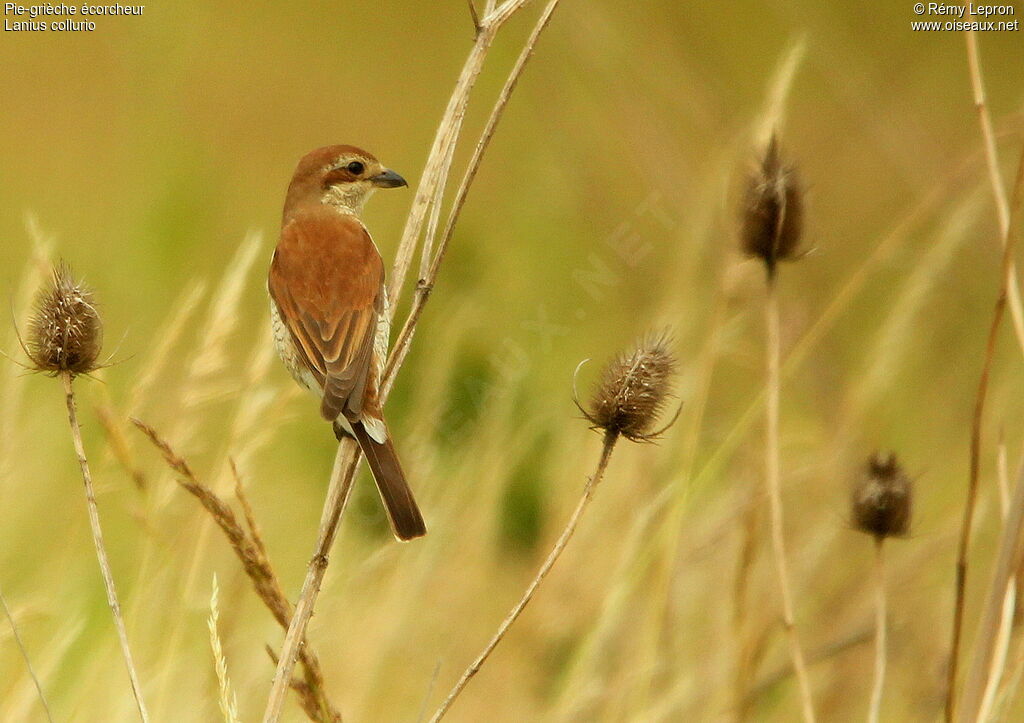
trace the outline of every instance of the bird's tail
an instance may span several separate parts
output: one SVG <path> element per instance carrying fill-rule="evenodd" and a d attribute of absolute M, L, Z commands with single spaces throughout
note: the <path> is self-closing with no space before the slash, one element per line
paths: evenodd
<path fill-rule="evenodd" d="M 362 422 L 351 423 L 351 427 L 369 465 L 388 516 L 395 536 L 402 541 L 408 541 L 427 534 L 425 524 L 402 469 L 390 438 L 380 443 L 370 437 Z"/>

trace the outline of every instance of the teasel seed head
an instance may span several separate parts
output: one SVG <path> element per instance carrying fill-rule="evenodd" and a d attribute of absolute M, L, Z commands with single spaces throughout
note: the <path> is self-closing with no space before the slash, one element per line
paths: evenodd
<path fill-rule="evenodd" d="M 760 258 L 764 262 L 770 280 L 774 278 L 778 261 L 795 260 L 801 256 L 799 248 L 803 222 L 803 207 L 802 192 L 795 168 L 785 163 L 780 154 L 777 137 L 772 135 L 759 166 L 747 181 L 742 212 L 741 239 L 742 250 L 747 256 Z"/>
<path fill-rule="evenodd" d="M 96 308 L 92 290 L 81 282 L 75 281 L 67 264 L 62 262 L 54 268 L 52 282 L 39 291 L 28 327 L 25 349 L 36 371 L 56 375 L 66 372 L 72 375 L 86 374 L 96 369 L 102 344 L 102 323 Z"/>
<path fill-rule="evenodd" d="M 670 350 L 670 339 L 666 333 L 648 335 L 632 351 L 619 355 L 606 365 L 595 388 L 587 409 L 577 403 L 586 418 L 594 427 L 612 436 L 620 435 L 632 441 L 653 441 L 675 421 L 675 417 L 661 430 L 651 431 L 671 394 L 672 378 L 677 362 Z"/>
<path fill-rule="evenodd" d="M 854 525 L 862 532 L 872 535 L 880 542 L 886 538 L 905 536 L 909 530 L 912 507 L 912 481 L 899 464 L 895 454 L 890 453 L 885 460 L 876 453 L 869 458 L 866 469 L 854 487 L 852 497 L 852 513 Z"/>

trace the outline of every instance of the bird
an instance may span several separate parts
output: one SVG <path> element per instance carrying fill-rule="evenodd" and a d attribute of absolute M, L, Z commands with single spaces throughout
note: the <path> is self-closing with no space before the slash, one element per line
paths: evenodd
<path fill-rule="evenodd" d="M 279 239 L 268 272 L 271 320 L 276 351 L 295 381 L 319 399 L 321 417 L 332 422 L 336 438 L 354 437 L 365 455 L 396 538 L 404 542 L 426 534 L 426 527 L 399 460 L 381 408 L 380 383 L 388 349 L 390 329 L 384 267 L 380 254 L 360 216 L 364 205 L 375 190 L 408 186 L 403 176 L 383 166 L 371 153 L 351 145 L 332 145 L 313 150 L 300 159 L 286 193 Z"/>

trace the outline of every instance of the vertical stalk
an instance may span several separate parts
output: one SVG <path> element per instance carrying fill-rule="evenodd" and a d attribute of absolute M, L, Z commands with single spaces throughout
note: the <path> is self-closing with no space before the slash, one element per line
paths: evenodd
<path fill-rule="evenodd" d="M 35 671 L 25 646 L 22 640 L 14 618 L 8 606 L 5 597 L 0 589 L 0 604 L 11 627 L 13 638 L 26 665 L 26 667 L 36 689 L 40 701 L 45 713 L 46 719 L 51 723 L 53 720 L 50 709 L 45 696 L 40 682 Z"/>
<path fill-rule="evenodd" d="M 618 437 L 617 433 L 608 431 L 605 435 L 602 451 L 595 473 L 588 479 L 581 497 L 567 524 L 548 556 L 527 588 L 521 599 L 501 623 L 497 631 L 474 661 L 469 665 L 429 722 L 438 723 L 445 715 L 458 696 L 483 665 L 534 596 L 538 588 L 564 550 L 575 531 L 584 511 L 592 499 L 594 490 L 604 476 L 611 454 Z"/>
<path fill-rule="evenodd" d="M 71 435 L 83 478 L 89 519 L 98 562 L 105 587 L 108 603 L 112 613 L 122 652 L 128 671 L 134 696 L 141 719 L 144 723 L 148 723 L 148 714 L 143 699 L 141 687 L 132 657 L 125 627 L 102 535 L 98 510 L 89 466 L 84 448 L 78 419 L 71 371 L 62 371 L 60 376 L 64 386 Z"/>
<path fill-rule="evenodd" d="M 735 635 L 734 697 L 734 718 L 738 723 L 746 720 L 750 706 L 748 690 L 753 672 L 756 653 L 748 619 L 751 574 L 757 551 L 757 539 L 759 511 L 755 495 L 751 491 L 745 503 L 746 507 L 743 517 L 743 535 L 737 562 L 733 587 L 732 629 Z"/>
<path fill-rule="evenodd" d="M 770 515 L 772 546 L 782 601 L 782 611 L 783 623 L 788 639 L 794 671 L 798 681 L 803 717 L 807 723 L 814 723 L 815 717 L 809 681 L 804 657 L 794 622 L 793 603 L 784 539 L 784 523 L 781 493 L 779 450 L 780 347 L 780 317 L 774 271 L 770 266 L 769 270 L 766 303 L 766 345 L 767 367 L 766 390 L 766 464 L 767 490 L 770 502 Z"/>
<path fill-rule="evenodd" d="M 887 601 L 885 575 L 884 540 L 879 538 L 876 542 L 875 555 L 876 602 L 875 656 L 874 669 L 874 677 L 868 717 L 868 723 L 878 723 L 886 670 L 887 654 Z"/>
<path fill-rule="evenodd" d="M 1024 194 L 1024 152 L 1018 163 L 1009 220 L 1002 232 L 1003 248 L 999 290 L 994 306 L 985 349 L 985 355 L 976 394 L 971 431 L 969 476 L 963 518 L 959 535 L 957 550 L 953 620 L 948 667 L 946 696 L 944 713 L 946 722 L 950 723 L 957 715 L 957 682 L 965 603 L 969 552 L 980 473 L 984 412 L 1001 323 L 1007 308 L 1013 313 L 1012 290 L 1017 286 L 1013 258 L 1017 238 L 1013 232 Z M 972 695 L 977 691 L 970 687 L 969 691 Z"/>
<path fill-rule="evenodd" d="M 263 720 L 267 723 L 273 723 L 280 719 L 291 680 L 291 675 L 305 642 L 305 630 L 313 613 L 313 609 L 328 563 L 328 556 L 336 536 L 352 490 L 356 466 L 361 456 L 357 443 L 351 438 L 344 438 L 339 444 L 332 469 L 327 498 L 322 514 L 316 549 L 310 561 L 304 583 L 287 629 Z"/>

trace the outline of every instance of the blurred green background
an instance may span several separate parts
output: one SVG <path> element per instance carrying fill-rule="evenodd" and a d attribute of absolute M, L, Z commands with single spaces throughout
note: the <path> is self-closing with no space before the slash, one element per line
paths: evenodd
<path fill-rule="evenodd" d="M 806 187 L 808 259 L 782 270 L 783 354 L 795 353 L 783 387 L 783 457 L 798 623 L 809 651 L 856 639 L 812 668 L 816 694 L 828 721 L 860 718 L 870 683 L 870 545 L 847 529 L 847 486 L 869 451 L 893 448 L 919 480 L 915 535 L 891 550 L 893 647 L 885 719 L 933 719 L 938 712 L 952 593 L 954 536 L 966 482 L 970 415 L 998 278 L 999 243 L 960 33 L 911 33 L 912 4 L 593 2 L 563 1 L 513 97 L 471 194 L 388 413 L 432 532 L 423 542 L 393 544 L 365 472 L 309 633 L 334 699 L 352 721 L 414 720 L 425 700 L 435 705 L 514 602 L 562 526 L 599 451 L 571 403 L 572 371 L 583 358 L 605 359 L 651 328 L 672 327 L 681 366 L 676 392 L 686 406 L 678 423 L 659 446 L 621 448 L 577 537 L 533 605 L 452 711 L 451 720 L 720 720 L 736 716 L 734 666 L 743 640 L 763 640 L 750 719 L 791 720 L 798 710 L 791 681 L 771 682 L 785 658 L 761 508 L 762 273 L 736 253 L 737 188 L 755 156 L 754 139 L 781 63 L 796 59 L 780 136 Z M 216 684 L 205 625 L 212 574 L 220 578 L 222 637 L 244 720 L 258 716 L 273 672 L 262 646 L 282 640 L 222 539 L 125 419 L 131 413 L 155 425 L 208 482 L 230 497 L 227 455 L 237 458 L 288 594 L 296 595 L 312 545 L 334 446 L 332 435 L 269 352 L 265 273 L 288 180 L 299 157 L 320 144 L 351 143 L 367 148 L 415 185 L 474 32 L 464 2 L 148 4 L 142 18 L 99 17 L 93 33 L 3 33 L 0 45 L 0 291 L 22 325 L 37 272 L 32 239 L 68 261 L 97 291 L 116 365 L 77 385 L 115 573 L 150 706 L 156 720 L 216 720 Z M 0 580 L 58 720 L 130 720 L 132 705 L 95 565 L 58 385 L 5 362 L 0 371 Z M 1009 331 L 1000 346 L 990 402 L 968 620 L 967 652 L 998 530 L 994 442 L 1005 439 L 1013 469 L 1024 430 L 1019 413 L 1024 380 Z M 989 102 L 1008 176 L 1020 150 L 1024 45 L 1018 32 L 979 35 Z M 502 29 L 476 90 L 455 167 L 460 168 L 540 7 L 535 3 Z M 6 623 L 0 626 L 0 719 L 40 720 L 41 712 Z M 401 190 L 375 196 L 365 216 L 386 261 L 394 251 L 413 192 Z M 749 525 L 757 548 L 740 628 L 733 579 Z M 1 332 L 5 353 L 20 357 L 13 333 Z"/>

